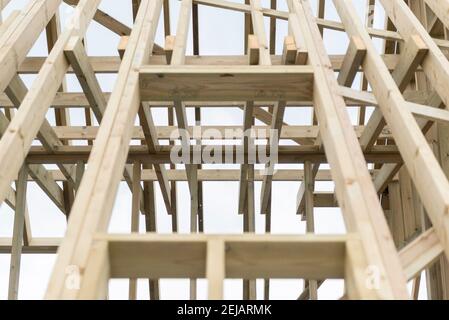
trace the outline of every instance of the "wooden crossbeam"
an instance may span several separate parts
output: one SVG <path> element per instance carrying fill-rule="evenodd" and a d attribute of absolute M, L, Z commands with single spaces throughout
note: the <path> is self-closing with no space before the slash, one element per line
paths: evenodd
<path fill-rule="evenodd" d="M 166 101 L 173 97 L 182 101 L 187 100 L 207 101 L 211 100 L 222 101 L 232 101 L 239 100 L 243 101 L 254 100 L 298 100 L 307 99 L 311 100 L 313 75 L 312 69 L 308 66 L 272 66 L 268 68 L 260 66 L 219 67 L 213 66 L 172 66 L 166 67 L 162 66 L 156 67 L 144 67 L 140 69 L 140 77 L 141 99 L 145 101 Z"/>
<path fill-rule="evenodd" d="M 433 106 L 428 106 L 416 103 L 406 102 L 405 105 L 408 110 L 416 117 L 424 119 L 429 121 L 436 122 L 440 122 L 444 123 L 449 121 L 449 113 L 447 110 L 443 110 Z M 347 98 L 354 100 L 360 101 L 368 105 L 378 107 L 378 104 L 376 98 L 372 93 L 366 92 L 362 92 L 355 90 L 341 87 L 340 90 L 341 94 Z"/>
<path fill-rule="evenodd" d="M 87 161 L 89 157 L 94 151 L 93 146 L 83 146 L 75 145 L 73 146 L 64 146 L 59 149 L 58 153 L 50 153 L 42 147 L 38 146 L 31 147 L 26 160 L 29 164 L 74 164 L 80 161 Z M 281 145 L 278 149 L 278 163 L 295 163 L 309 161 L 316 163 L 326 163 L 327 159 L 324 150 L 318 146 L 287 146 Z M 161 145 L 157 153 L 153 155 L 149 153 L 147 146 L 142 146 L 128 145 L 129 149 L 128 157 L 123 156 L 127 163 L 131 163 L 138 160 L 145 164 L 152 164 L 173 163 L 172 154 L 173 146 Z M 190 158 L 199 153 L 204 155 L 207 151 L 214 150 L 214 157 L 222 159 L 226 159 L 226 164 L 240 164 L 243 155 L 241 146 L 207 145 L 203 145 L 201 148 L 192 146 L 185 148 L 183 155 Z M 394 145 L 375 146 L 369 151 L 362 153 L 368 163 L 393 164 L 397 164 L 402 163 L 402 159 L 397 147 Z M 266 146 L 256 146 L 255 154 L 257 154 L 255 161 L 256 164 L 260 163 L 264 164 L 268 161 L 265 156 L 261 156 L 260 147 L 266 152 Z M 200 164 L 211 162 L 201 156 Z M 101 128 L 98 136 L 101 137 Z"/>
<path fill-rule="evenodd" d="M 394 177 L 401 168 L 403 164 L 387 164 L 383 165 L 378 175 L 374 181 L 375 186 L 376 190 L 380 193 L 384 191 L 387 186 L 389 181 Z M 440 97 L 436 94 L 429 97 L 427 102 L 429 107 L 438 108 L 443 108 L 444 106 L 441 101 Z M 432 127 L 433 121 L 423 120 L 425 121 L 418 121 L 418 125 L 424 134 Z"/>
<path fill-rule="evenodd" d="M 91 107 L 84 93 L 70 92 L 58 92 L 54 98 L 51 107 L 55 109 L 71 107 L 73 109 Z M 187 108 L 226 108 L 230 109 L 235 108 L 243 108 L 245 101 L 198 101 L 188 100 L 184 102 Z M 427 90 L 418 90 L 416 91 L 406 91 L 404 95 L 408 101 L 423 104 L 425 104 L 432 94 L 432 92 Z M 271 118 L 271 113 L 260 108 L 263 107 L 274 106 L 274 101 L 255 101 L 256 105 L 256 109 L 254 110 L 255 116 L 265 123 Z M 173 109 L 173 101 L 148 101 L 149 107 L 157 109 L 164 108 Z M 287 102 L 287 107 L 292 108 L 299 108 L 310 107 L 312 100 L 295 100 Z M 6 94 L 0 94 L 0 102 L 3 108 L 6 109 L 16 108 Z M 363 103 L 368 104 L 364 100 L 346 99 L 346 103 L 348 107 L 354 106 L 358 106 Z M 109 100 L 111 93 L 109 92 L 102 93 L 106 100 Z"/>
<path fill-rule="evenodd" d="M 422 271 L 443 254 L 443 248 L 434 229 L 432 228 L 422 234 L 412 242 L 410 243 L 400 251 L 401 262 L 403 266 L 408 280 L 409 280 L 419 275 Z"/>
<path fill-rule="evenodd" d="M 211 241 L 223 241 L 226 248 L 225 261 L 225 278 L 249 279 L 264 278 L 298 278 L 306 277 L 311 279 L 330 278 L 342 278 L 345 253 L 345 246 L 346 236 L 302 235 L 298 236 L 260 235 L 214 236 L 210 235 L 160 235 L 150 234 L 142 235 L 133 234 L 129 235 L 98 235 L 95 239 L 108 242 L 110 255 L 111 278 L 126 278 L 131 277 L 146 278 L 151 275 L 158 278 L 201 278 L 206 276 L 207 244 Z M 330 262 L 325 264 L 325 268 L 314 268 L 315 263 L 324 259 Z M 246 261 L 256 262 L 250 264 Z"/>
<path fill-rule="evenodd" d="M 428 51 L 428 49 L 424 42 L 417 36 L 412 36 L 407 44 L 406 43 L 405 49 L 401 54 L 402 59 L 400 61 L 392 75 L 400 91 L 403 92 L 406 88 L 418 67 L 423 61 Z M 381 110 L 377 109 L 371 117 L 367 125 L 367 129 L 360 139 L 360 142 L 363 148 L 368 149 L 374 144 L 377 139 L 379 131 L 385 126 L 385 121 L 383 118 Z"/>
<path fill-rule="evenodd" d="M 190 56 L 186 56 L 186 65 L 217 65 L 226 66 L 235 65 L 233 66 L 247 65 L 247 54 L 243 55 L 212 55 Z M 108 55 L 104 56 L 89 56 L 89 60 L 95 73 L 108 74 L 114 74 L 118 72 L 121 64 L 121 59 L 119 56 Z M 26 57 L 18 69 L 18 74 L 37 74 L 42 67 L 45 61 L 46 57 Z M 400 59 L 400 55 L 394 54 L 383 54 L 381 56 L 389 70 L 394 70 Z M 342 66 L 344 55 L 337 54 L 335 55 L 330 55 L 331 63 L 334 70 L 338 72 Z M 158 66 L 166 64 L 166 57 L 161 55 L 154 55 L 150 57 L 149 64 Z M 273 65 L 282 65 L 282 55 L 271 55 L 271 58 Z M 67 72 L 72 75 L 75 71 L 70 67 Z"/>
<path fill-rule="evenodd" d="M 198 169 L 198 179 L 200 182 L 205 181 L 239 181 L 240 171 L 239 169 Z M 298 169 L 299 170 L 291 169 L 278 169 L 273 175 L 273 181 L 300 181 L 304 179 L 304 170 Z M 181 169 L 171 169 L 166 171 L 169 181 L 186 181 L 185 171 Z M 144 182 L 152 182 L 157 181 L 156 172 L 152 169 L 143 169 L 140 180 Z M 322 169 L 317 174 L 315 178 L 316 181 L 333 181 L 329 170 Z M 48 170 L 48 174 L 56 181 L 64 181 L 66 180 L 62 173 L 58 170 Z M 254 177 L 255 181 L 262 181 L 263 177 L 261 170 L 255 170 L 255 175 Z M 371 170 L 370 173 L 374 178 L 380 170 Z M 32 176 L 28 177 L 28 181 L 32 181 Z"/>

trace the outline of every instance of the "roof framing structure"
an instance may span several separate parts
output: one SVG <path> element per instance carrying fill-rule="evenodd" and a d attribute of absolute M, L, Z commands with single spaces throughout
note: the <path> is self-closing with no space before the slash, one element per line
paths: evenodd
<path fill-rule="evenodd" d="M 449 0 L 366 0 L 366 20 L 361 19 L 350 0 L 271 0 L 266 8 L 260 0 L 249 0 L 239 3 L 226 0 L 181 0 L 175 21 L 170 21 L 170 0 L 132 0 L 133 26 L 128 26 L 99 8 L 103 0 L 31 0 L 21 11 L 13 11 L 0 25 L 0 200 L 15 211 L 12 238 L 0 238 L 0 254 L 11 254 L 8 299 L 18 299 L 21 258 L 22 254 L 49 253 L 58 255 L 45 295 L 46 299 L 107 299 L 109 279 L 129 278 L 129 299 L 137 299 L 137 279 L 148 278 L 150 299 L 160 299 L 160 278 L 190 278 L 190 299 L 197 299 L 197 279 L 207 278 L 209 299 L 222 299 L 224 279 L 243 279 L 243 299 L 257 299 L 257 279 L 264 279 L 263 298 L 270 299 L 270 279 L 304 279 L 304 286 L 297 299 L 319 299 L 319 287 L 328 279 L 344 279 L 344 299 L 417 299 L 424 272 L 428 299 L 449 299 L 449 60 Z M 202 55 L 200 13 L 203 6 L 229 11 L 242 17 L 244 50 L 240 55 Z M 238 182 L 237 208 L 243 220 L 241 235 L 213 235 L 204 228 L 204 190 L 208 181 Z M 34 181 L 69 221 L 63 238 L 33 237 L 28 211 L 27 184 Z M 289 181 L 296 184 L 296 217 L 305 221 L 305 234 L 276 236 L 271 230 L 274 181 Z M 108 229 L 120 182 L 126 182 L 132 194 L 131 229 L 129 234 L 109 234 Z M 108 56 L 89 56 L 84 39 L 91 23 L 98 23 L 120 37 L 117 51 Z M 347 232 L 342 235 L 317 235 L 314 208 L 340 208 Z M 202 125 L 202 109 L 241 110 L 242 125 Z M 172 235 L 157 234 L 155 190 L 159 188 L 171 224 Z M 325 45 L 327 30 L 347 34 L 348 48 L 343 54 L 329 54 Z M 310 109 L 312 117 L 306 125 L 289 124 L 288 108 Z M 28 54 L 42 33 L 46 33 L 48 56 L 34 57 Z M 177 234 L 182 207 L 190 207 L 190 234 Z M 84 109 L 85 125 L 76 127 L 70 123 L 70 109 Z M 71 20 L 62 28 L 58 9 L 64 3 L 73 7 Z M 112 92 L 104 92 L 99 74 L 113 74 L 117 76 Z M 180 202 L 177 196 L 177 182 L 187 181 L 190 203 Z M 83 92 L 68 92 L 66 75 L 75 74 Z M 169 118 L 164 126 L 152 119 L 155 110 L 164 110 Z M 264 234 L 256 234 L 255 218 L 259 213 L 265 216 Z M 385 28 L 375 28 L 373 21 L 378 9 L 385 14 Z M 76 270 L 79 286 L 67 286 L 68 270 Z M 316 182 L 333 182 L 334 191 L 316 191 Z M 325 19 L 331 1 L 340 21 Z M 213 164 L 237 164 L 234 169 L 213 168 L 208 157 L 215 159 Z M 145 233 L 139 233 L 139 214 L 145 215 Z M 29 73 L 36 76 L 28 88 L 22 78 Z M 276 168 L 280 164 L 301 164 L 300 169 Z M 277 25 L 282 20 L 289 28 L 284 36 Z M 224 137 L 210 143 L 210 130 Z M 164 35 L 165 43 L 155 43 L 158 30 Z M 194 124 L 187 115 L 188 109 L 195 109 Z M 2 11 L 11 1 L 0 1 Z M 413 281 L 413 291 L 407 290 L 407 282 Z M 191 33 L 192 54 L 187 50 Z M 54 122 L 48 118 L 49 111 L 54 112 Z M 357 109 L 356 122 L 350 119 Z"/>

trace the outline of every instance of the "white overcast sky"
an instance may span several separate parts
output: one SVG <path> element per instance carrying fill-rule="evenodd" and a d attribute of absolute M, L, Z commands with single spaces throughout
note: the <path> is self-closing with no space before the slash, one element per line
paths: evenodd
<path fill-rule="evenodd" d="M 236 12 L 200 6 L 199 10 L 200 38 L 200 55 L 234 55 L 243 53 L 243 14 Z M 239 233 L 242 229 L 242 217 L 237 214 L 238 196 L 238 182 L 205 182 L 203 187 L 205 233 Z M 33 234 L 36 237 L 63 237 L 66 226 L 65 218 L 40 189 L 33 183 L 29 183 L 27 194 Z M 295 214 L 296 193 L 300 182 L 273 182 L 272 219 L 272 233 L 297 234 L 305 232 L 305 224 Z M 22 262 L 19 295 L 19 299 L 39 299 L 43 297 L 55 258 L 53 255 L 22 255 Z M 90 26 L 87 36 L 87 48 L 90 55 L 117 55 L 118 36 L 94 22 Z M 110 226 L 110 232 L 127 233 L 130 229 L 131 193 L 123 182 L 119 189 Z M 339 209 L 325 209 L 317 208 L 315 211 L 316 233 L 335 234 L 344 232 L 344 226 Z M 202 111 L 203 125 L 241 125 L 243 120 L 242 111 L 237 109 L 219 109 L 215 108 Z M 271 285 L 271 299 L 296 299 L 302 288 L 302 280 L 272 280 Z M 130 26 L 132 25 L 131 0 L 103 0 L 100 8 L 115 18 Z M 189 233 L 190 205 L 187 183 L 178 183 L 178 200 L 179 230 L 183 233 Z M 185 280 L 161 280 L 161 299 L 187 299 L 189 282 Z M 347 35 L 334 31 L 325 31 L 325 44 L 329 54 L 342 54 L 347 50 Z M 319 298 L 324 299 L 337 299 L 343 294 L 343 282 L 338 280 L 326 281 L 319 291 Z M 310 111 L 303 108 L 288 108 L 285 114 L 285 121 L 292 125 L 310 124 Z M 0 237 L 12 237 L 13 213 L 5 204 L 0 207 Z M 157 208 L 158 232 L 171 233 L 171 219 L 166 213 L 159 190 L 157 190 Z M 0 299 L 6 299 L 8 289 L 9 255 L 0 255 Z M 110 287 L 110 299 L 126 299 L 128 292 L 127 280 L 112 280 Z M 225 298 L 242 298 L 241 281 L 225 280 Z M 258 215 L 261 183 L 255 182 L 256 232 L 264 232 L 264 216 Z M 47 51 L 44 32 L 28 55 L 33 56 L 45 56 Z M 13 0 L 2 13 L 4 21 L 13 10 L 21 10 L 30 0 Z M 281 54 L 283 37 L 287 34 L 287 22 L 278 21 L 277 54 Z M 116 75 L 98 75 L 103 91 L 112 91 Z M 171 31 L 175 34 L 179 4 L 178 0 L 170 0 L 171 10 Z M 71 111 L 71 125 L 85 125 L 83 113 L 79 110 Z M 167 125 L 166 111 L 158 110 L 153 113 L 157 125 Z M 82 91 L 76 78 L 70 74 L 67 78 L 69 91 Z M 148 282 L 142 279 L 139 283 L 139 298 L 148 299 Z M 326 19 L 339 20 L 331 1 L 327 0 Z M 375 27 L 383 28 L 384 16 L 383 11 L 379 5 L 376 9 Z M 61 18 L 63 27 L 73 10 L 64 4 L 60 8 Z M 362 20 L 365 16 L 365 0 L 355 0 L 354 3 Z M 203 299 L 207 296 L 205 280 L 200 280 L 198 287 L 198 296 Z M 163 44 L 163 18 L 162 14 L 155 42 Z M 333 190 L 333 183 L 317 183 L 317 191 Z M 32 83 L 35 75 L 29 75 L 22 77 L 29 87 Z M 258 298 L 263 297 L 263 284 L 258 282 Z M 286 10 L 285 0 L 278 0 L 278 9 Z M 192 54 L 192 41 L 190 32 L 187 53 Z M 194 123 L 194 115 L 191 109 L 188 114 L 190 124 Z M 302 165 L 285 165 L 278 168 L 302 168 Z M 49 110 L 48 119 L 54 121 L 53 110 Z M 269 0 L 261 0 L 263 7 L 269 7 Z M 355 120 L 357 112 L 350 112 L 351 119 Z M 316 0 L 310 0 L 312 7 L 316 9 Z M 266 31 L 270 23 L 266 17 Z M 235 2 L 245 2 L 242 0 L 229 0 Z M 239 168 L 229 165 L 224 168 Z M 141 225 L 143 231 L 144 222 L 142 218 Z M 375 42 L 380 48 L 380 41 Z"/>

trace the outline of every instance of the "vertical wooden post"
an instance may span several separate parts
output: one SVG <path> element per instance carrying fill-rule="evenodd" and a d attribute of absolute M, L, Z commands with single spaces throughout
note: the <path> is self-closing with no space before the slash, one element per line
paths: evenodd
<path fill-rule="evenodd" d="M 225 277 L 225 242 L 219 239 L 215 239 L 207 242 L 206 272 L 208 283 L 208 298 L 211 300 L 223 300 L 223 284 Z"/>
<path fill-rule="evenodd" d="M 20 270 L 22 250 L 22 245 L 25 219 L 26 201 L 27 183 L 28 173 L 27 166 L 24 164 L 19 172 L 19 176 L 16 185 L 16 204 L 14 220 L 14 224 L 12 244 L 9 281 L 8 298 L 10 300 L 16 300 L 18 297 Z"/>
<path fill-rule="evenodd" d="M 306 227 L 306 233 L 315 233 L 314 212 L 314 179 L 312 171 L 312 165 L 310 161 L 306 161 L 304 164 L 304 182 L 306 187 L 305 198 L 305 205 Z M 317 280 L 305 280 L 308 284 L 309 292 L 309 296 L 311 300 L 318 300 L 318 292 L 317 294 L 318 287 Z"/>
<path fill-rule="evenodd" d="M 133 175 L 132 179 L 133 183 L 132 188 L 132 199 L 131 222 L 131 232 L 133 233 L 139 232 L 139 224 L 140 214 L 139 216 L 140 209 L 141 187 L 141 162 L 134 162 L 133 167 Z M 137 279 L 129 279 L 129 300 L 137 300 Z"/>

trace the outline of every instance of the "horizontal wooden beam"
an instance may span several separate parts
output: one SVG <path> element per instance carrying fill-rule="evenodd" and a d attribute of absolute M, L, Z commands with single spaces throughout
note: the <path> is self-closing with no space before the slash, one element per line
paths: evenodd
<path fill-rule="evenodd" d="M 85 108 L 90 106 L 89 102 L 84 93 L 76 92 L 58 92 L 55 97 L 50 108 Z M 184 101 L 186 108 L 242 108 L 246 102 L 243 101 Z M 425 104 L 432 93 L 426 90 L 421 90 L 417 91 L 407 91 L 403 94 L 407 100 L 414 103 Z M 369 103 L 359 97 L 360 95 L 360 91 L 344 88 L 353 92 L 346 100 L 347 107 L 365 105 L 369 105 Z M 298 100 L 296 101 L 288 101 L 286 107 L 293 108 L 309 108 L 312 104 L 312 100 Z M 173 101 L 163 101 L 153 102 L 149 101 L 147 105 L 151 108 L 173 108 Z M 274 106 L 274 101 L 255 101 L 255 115 L 260 115 L 261 110 L 260 107 L 265 107 Z M 16 107 L 7 96 L 6 94 L 0 94 L 0 105 L 4 108 L 8 109 Z M 107 101 L 110 97 L 110 92 L 105 92 L 104 96 Z"/>
<path fill-rule="evenodd" d="M 238 181 L 240 176 L 239 174 L 240 170 L 236 169 L 198 169 L 198 181 L 213 181 L 217 182 L 222 181 Z M 300 181 L 304 180 L 304 171 L 301 169 L 278 169 L 273 175 L 273 181 Z M 185 170 L 179 169 L 171 169 L 167 171 L 167 177 L 169 181 L 186 181 L 186 177 Z M 150 182 L 157 180 L 156 174 L 153 169 L 142 169 L 141 181 Z M 315 179 L 317 181 L 332 181 L 330 170 L 326 169 L 322 169 L 317 172 Z M 58 170 L 48 170 L 48 174 L 56 181 L 66 181 L 65 176 Z M 254 181 L 262 181 L 263 177 L 263 170 L 255 170 Z M 379 170 L 370 170 L 370 174 L 374 178 L 378 175 Z M 30 176 L 28 181 L 32 181 L 32 177 Z"/>
<path fill-rule="evenodd" d="M 93 146 L 61 146 L 56 153 L 50 153 L 40 146 L 32 146 L 26 159 L 27 162 L 33 164 L 76 163 L 79 161 L 87 161 Z M 309 161 L 315 163 L 326 163 L 327 161 L 325 152 L 318 146 L 279 146 L 278 159 L 278 163 L 301 163 L 305 161 Z M 148 164 L 157 163 L 172 163 L 171 153 L 173 146 L 160 146 L 157 153 L 149 155 L 147 146 L 139 146 L 131 145 L 127 161 L 129 163 L 136 161 Z M 402 159 L 395 145 L 382 146 L 379 145 L 364 153 L 366 161 L 370 163 L 402 163 Z M 229 150 L 228 158 L 226 163 L 239 163 L 236 158 L 235 148 L 241 148 L 241 146 L 208 145 L 206 146 L 201 146 L 202 154 L 206 149 L 206 153 L 217 157 L 221 154 L 221 164 L 225 158 L 225 150 Z M 266 159 L 260 157 L 260 150 L 257 150 L 256 163 L 264 163 Z M 191 146 L 189 154 L 190 160 L 192 157 L 192 151 L 195 146 Z M 268 158 L 269 153 L 265 154 Z"/>
<path fill-rule="evenodd" d="M 219 65 L 223 66 L 236 65 L 247 65 L 248 61 L 247 62 L 248 57 L 245 55 L 216 55 L 212 56 L 204 55 L 199 56 L 186 56 L 186 64 L 191 65 Z M 121 61 L 120 56 L 89 56 L 89 61 L 95 73 L 106 74 L 117 74 L 120 67 Z M 18 68 L 18 74 L 37 74 L 45 62 L 46 57 L 31 56 L 25 58 L 22 64 Z M 381 56 L 389 70 L 394 70 L 399 61 L 399 55 L 393 54 L 380 55 Z M 339 71 L 343 64 L 344 55 L 330 55 L 331 63 L 334 71 Z M 151 65 L 166 65 L 166 56 L 157 56 L 150 56 L 148 63 Z M 271 60 L 273 65 L 282 65 L 283 55 L 271 55 Z M 69 67 L 68 72 L 71 74 L 75 71 Z"/>
<path fill-rule="evenodd" d="M 443 248 L 434 229 L 431 228 L 419 236 L 400 251 L 400 258 L 408 280 L 412 279 L 418 275 L 427 267 L 444 253 Z"/>
<path fill-rule="evenodd" d="M 261 66 L 222 67 L 214 66 L 169 66 L 165 67 L 145 66 L 140 69 L 140 84 L 141 100 L 148 101 L 183 100 L 216 101 L 253 100 L 294 100 L 311 99 L 313 94 L 313 69 L 308 66 L 273 66 L 269 67 Z"/>
<path fill-rule="evenodd" d="M 302 235 L 298 236 L 250 235 L 223 236 L 201 235 L 180 235 L 132 234 L 130 235 L 111 235 L 97 236 L 97 240 L 108 242 L 109 247 L 112 278 L 149 278 L 204 278 L 206 274 L 206 254 L 208 241 L 217 240 L 224 241 L 226 250 L 225 259 L 225 278 L 251 279 L 262 278 L 306 278 L 310 279 L 343 278 L 346 236 L 330 236 Z"/>
<path fill-rule="evenodd" d="M 61 238 L 50 238 L 37 237 L 30 239 L 29 244 L 22 246 L 22 254 L 53 254 L 57 252 L 58 247 L 62 240 Z M 11 253 L 11 238 L 0 238 L 0 254 L 7 254 Z"/>
<path fill-rule="evenodd" d="M 227 140 L 240 139 L 244 136 L 241 126 L 190 126 L 188 129 L 190 137 L 197 139 L 208 139 L 212 138 L 220 140 Z M 97 136 L 99 127 L 95 126 L 57 126 L 52 128 L 60 140 L 94 140 Z M 306 126 L 289 125 L 283 126 L 281 130 L 280 139 L 317 139 L 320 126 Z M 178 128 L 175 126 L 156 126 L 157 139 L 162 140 L 176 140 L 180 137 Z M 269 137 L 269 126 L 253 126 L 251 132 L 251 137 L 262 139 Z M 137 126 L 133 128 L 132 140 L 141 140 L 145 138 L 141 128 Z M 390 131 L 385 127 L 379 138 L 387 139 L 392 138 Z M 365 128 L 363 126 L 355 126 L 353 127 L 359 137 Z M 218 132 L 221 136 L 216 136 Z M 434 117 L 438 116 L 434 113 Z"/>

